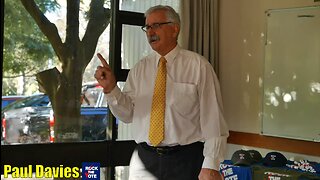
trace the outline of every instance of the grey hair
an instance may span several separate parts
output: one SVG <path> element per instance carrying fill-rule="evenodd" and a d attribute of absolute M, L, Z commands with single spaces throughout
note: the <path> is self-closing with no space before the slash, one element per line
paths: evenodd
<path fill-rule="evenodd" d="M 161 5 L 157 5 L 157 6 L 150 7 L 145 13 L 145 17 L 149 16 L 152 13 L 159 10 L 165 10 L 166 12 L 166 16 L 168 21 L 178 24 L 180 27 L 180 18 L 179 14 L 172 8 L 173 7 Z"/>

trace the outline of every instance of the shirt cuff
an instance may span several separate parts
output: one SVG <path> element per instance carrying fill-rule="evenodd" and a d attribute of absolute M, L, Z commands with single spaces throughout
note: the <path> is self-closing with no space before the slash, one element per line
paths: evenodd
<path fill-rule="evenodd" d="M 219 159 L 217 158 L 215 158 L 205 157 L 203 163 L 202 168 L 213 169 L 219 171 L 220 163 Z"/>
<path fill-rule="evenodd" d="M 114 86 L 116 87 L 110 92 L 106 94 L 105 93 L 105 97 L 109 105 L 116 105 L 117 103 L 117 99 L 119 96 L 121 92 L 120 88 L 118 86 Z"/>

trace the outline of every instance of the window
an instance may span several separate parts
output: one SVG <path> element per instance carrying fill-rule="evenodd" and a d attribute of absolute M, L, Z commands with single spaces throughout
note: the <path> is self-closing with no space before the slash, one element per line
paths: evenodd
<path fill-rule="evenodd" d="M 3 174 L 3 165 L 8 164 L 18 167 L 40 164 L 44 166 L 55 167 L 62 165 L 72 167 L 80 167 L 82 162 L 100 162 L 105 179 L 127 179 L 127 168 L 132 152 L 136 143 L 130 139 L 130 126 L 125 127 L 107 111 L 107 105 L 103 98 L 100 87 L 95 84 L 93 76 L 95 69 L 100 63 L 95 54 L 86 67 L 83 75 L 79 93 L 79 103 L 81 107 L 80 116 L 84 112 L 89 113 L 84 118 L 80 118 L 81 134 L 81 143 L 73 141 L 63 143 L 55 141 L 59 133 L 53 133 L 56 129 L 52 128 L 52 110 L 58 103 L 51 100 L 42 88 L 46 88 L 43 82 L 54 82 L 53 76 L 62 71 L 62 67 L 54 52 L 58 49 L 51 48 L 47 39 L 34 24 L 34 20 L 28 15 L 24 9 L 17 10 L 17 8 L 23 8 L 19 1 L 1 1 L 2 21 L 2 27 L 4 40 L 2 57 L 3 61 L 3 83 L 2 95 L 24 94 L 29 100 L 38 96 L 46 100 L 25 108 L 35 107 L 43 110 L 47 115 L 41 115 L 44 123 L 41 128 L 24 124 L 13 142 L 6 142 L 9 120 L 2 122 L 2 136 L 1 152 L 2 156 L 1 166 Z M 125 7 L 138 8 L 142 5 L 134 1 L 120 1 L 116 0 L 105 3 L 104 7 L 111 9 L 112 19 L 109 25 L 99 39 L 101 46 L 97 46 L 96 52 L 100 52 L 109 62 L 119 81 L 119 86 L 124 83 L 129 69 L 142 57 L 151 51 L 146 41 L 144 32 L 141 31 L 140 26 L 144 25 L 144 18 L 142 13 L 151 6 L 157 4 L 166 4 L 172 1 L 152 1 L 153 4 L 147 4 L 139 11 L 133 11 Z M 62 6 L 50 6 L 52 10 L 56 7 L 56 12 L 47 10 L 46 14 L 51 21 L 55 21 L 56 27 L 63 29 L 58 31 L 63 43 L 68 41 L 66 30 L 62 26 L 65 22 L 64 17 L 58 15 L 65 15 L 65 10 Z M 8 17 L 10 5 L 14 13 L 20 12 L 12 17 L 19 18 L 26 16 L 28 21 L 24 22 L 20 20 L 9 21 Z M 80 40 L 85 40 L 86 36 L 84 29 L 88 26 L 85 18 L 79 29 Z M 50 74 L 45 78 L 37 78 L 41 88 L 39 90 L 35 74 L 48 69 L 52 70 L 42 72 Z M 11 41 L 15 38 L 7 38 L 8 32 L 13 33 L 25 41 Z M 31 48 L 33 55 L 25 59 L 23 55 L 29 51 L 20 48 Z M 14 29 L 18 23 L 32 26 L 32 28 Z M 62 98 L 64 109 L 70 108 L 69 102 Z M 96 111 L 86 112 L 98 107 L 103 109 L 104 114 Z M 63 76 L 59 76 L 60 85 L 66 82 Z M 62 135 L 72 137 L 77 137 L 73 132 Z M 15 50 L 14 57 L 10 57 L 9 50 Z M 88 6 L 81 6 L 80 10 L 88 10 Z M 12 79 L 16 71 L 20 78 Z M 29 133 L 29 138 L 25 138 L 24 133 Z M 178 4 L 178 0 L 172 0 L 173 4 Z M 32 112 L 43 112 L 34 108 Z M 54 120 L 54 126 L 63 126 L 63 124 L 57 125 Z M 97 124 L 95 118 L 102 120 Z M 40 36 L 32 35 L 36 31 Z M 49 54 L 37 54 L 44 51 Z M 72 82 L 67 87 L 74 87 Z M 113 51 L 109 53 L 109 45 Z M 38 131 L 37 138 L 33 135 Z M 135 51 L 140 53 L 133 53 L 133 46 Z M 11 66 L 11 71 L 6 71 Z M 35 44 L 32 38 L 36 38 Z M 18 61 L 6 61 L 10 59 Z M 18 146 L 12 145 L 18 143 Z M 58 66 L 55 70 L 54 66 Z"/>
<path fill-rule="evenodd" d="M 65 138 L 75 137 L 73 141 L 105 140 L 106 134 L 106 128 L 104 128 L 104 132 L 100 135 L 95 134 L 95 128 L 106 126 L 107 117 L 108 111 L 106 102 L 103 102 L 103 93 L 95 81 L 93 74 L 96 68 L 100 63 L 97 57 L 93 56 L 95 48 L 91 49 L 83 53 L 92 54 L 90 57 L 79 58 L 80 48 L 71 50 L 62 45 L 73 45 L 76 40 L 72 40 L 70 35 L 67 40 L 66 25 L 66 1 L 60 1 L 56 4 L 50 1 L 47 4 L 37 3 L 42 9 L 49 21 L 54 23 L 57 28 L 60 37 L 51 36 L 51 33 L 45 32 L 46 36 L 57 41 L 61 40 L 61 46 L 68 51 L 75 51 L 71 57 L 76 59 L 79 63 L 72 64 L 68 57 L 61 54 L 55 49 L 55 45 L 49 42 L 24 7 L 21 2 L 11 1 L 5 1 L 4 25 L 3 78 L 3 92 L 2 96 L 9 95 L 20 95 L 27 96 L 20 101 L 14 102 L 2 111 L 2 129 L 3 127 L 2 140 L 2 144 L 25 143 L 34 143 L 63 142 Z M 110 33 L 109 29 L 109 25 L 101 35 L 98 42 L 87 41 L 95 35 L 85 34 L 87 27 L 90 28 L 88 22 L 90 19 L 86 14 L 90 7 L 87 1 L 80 4 L 79 21 L 79 28 L 73 28 L 72 31 L 79 31 L 80 40 L 94 47 L 97 43 L 97 50 L 107 56 Z M 76 116 L 79 110 L 73 107 L 79 105 L 80 111 L 80 117 L 74 120 L 70 118 Z M 76 75 L 70 74 L 68 75 L 67 71 L 73 71 L 74 74 L 85 69 L 82 79 L 81 72 Z M 53 66 L 60 70 L 53 71 L 56 73 L 45 75 L 46 71 L 51 72 Z M 81 93 L 77 93 L 77 90 L 71 90 L 74 85 L 81 89 Z M 78 127 L 74 130 L 61 129 L 64 125 L 70 128 Z M 110 3 L 106 2 L 103 7 L 110 9 Z M 80 95 L 77 97 L 71 97 L 68 93 Z M 48 77 L 56 75 L 57 81 Z M 82 88 L 77 85 L 77 81 L 82 83 Z M 77 4 L 70 4 L 68 5 L 76 8 Z M 35 137 L 41 137 L 40 140 L 34 141 Z M 62 121 L 74 121 L 70 124 L 66 123 Z M 68 103 L 75 104 L 61 107 Z M 60 55 L 59 61 L 55 51 Z M 35 97 L 34 94 L 45 93 Z M 54 91 L 62 91 L 62 93 L 55 93 Z M 60 121 L 66 114 L 66 119 Z M 37 126 L 40 122 L 44 126 Z M 106 17 L 100 15 L 100 19 Z M 54 88 L 53 93 L 50 89 Z"/>

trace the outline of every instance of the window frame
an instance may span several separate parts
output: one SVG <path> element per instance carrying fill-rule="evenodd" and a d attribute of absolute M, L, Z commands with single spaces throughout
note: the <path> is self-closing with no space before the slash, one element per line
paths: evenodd
<path fill-rule="evenodd" d="M 113 70 L 116 77 L 117 81 L 125 81 L 130 70 L 126 69 L 122 69 L 121 52 L 122 29 L 122 25 L 126 25 L 143 26 L 145 22 L 145 18 L 143 13 L 125 11 L 119 10 L 119 3 L 115 3 L 113 14 L 111 33 L 114 35 L 110 37 L 111 41 L 111 45 L 110 46 L 112 50 L 113 48 L 114 53 L 110 53 L 110 65 Z"/>

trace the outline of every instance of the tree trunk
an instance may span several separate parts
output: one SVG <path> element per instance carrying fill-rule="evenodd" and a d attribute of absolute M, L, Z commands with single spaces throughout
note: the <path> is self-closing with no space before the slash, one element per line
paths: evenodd
<path fill-rule="evenodd" d="M 81 127 L 82 123 L 80 119 L 80 110 L 81 105 L 80 101 L 82 81 L 82 73 L 79 66 L 75 63 L 70 63 L 70 67 L 66 67 L 61 74 L 62 74 L 63 79 L 55 95 L 55 99 L 51 101 L 54 105 L 53 107 L 55 119 L 54 132 L 55 130 L 55 138 L 56 142 L 69 142 L 80 141 L 82 138 L 82 131 Z"/>
<path fill-rule="evenodd" d="M 89 20 L 86 31 L 81 41 L 79 38 L 79 16 L 80 0 L 67 0 L 67 14 L 66 37 L 65 42 L 62 42 L 57 29 L 56 26 L 47 19 L 33 0 L 21 0 L 22 4 L 34 19 L 42 32 L 46 35 L 59 59 L 62 64 L 62 72 L 60 72 L 55 68 L 43 71 L 37 74 L 37 80 L 39 84 L 39 89 L 48 95 L 52 104 L 55 120 L 54 128 L 55 140 L 57 142 L 72 142 L 82 140 L 82 126 L 80 114 L 81 107 L 80 98 L 82 86 L 83 73 L 86 67 L 92 58 L 94 54 L 99 37 L 109 24 L 110 20 L 110 9 L 104 9 L 104 0 L 92 0 L 90 5 L 89 16 Z"/>
<path fill-rule="evenodd" d="M 75 55 L 71 55 L 60 58 L 67 58 L 69 63 L 63 69 L 61 73 L 55 68 L 41 72 L 37 74 L 37 80 L 41 89 L 49 96 L 52 106 L 54 113 L 55 121 L 54 126 L 55 142 L 64 142 L 79 141 L 82 139 L 80 113 L 81 106 L 80 99 L 81 94 L 82 84 L 83 67 L 79 66 L 77 62 L 83 61 L 83 57 L 82 57 L 77 54 L 81 54 L 81 48 L 78 48 Z"/>

